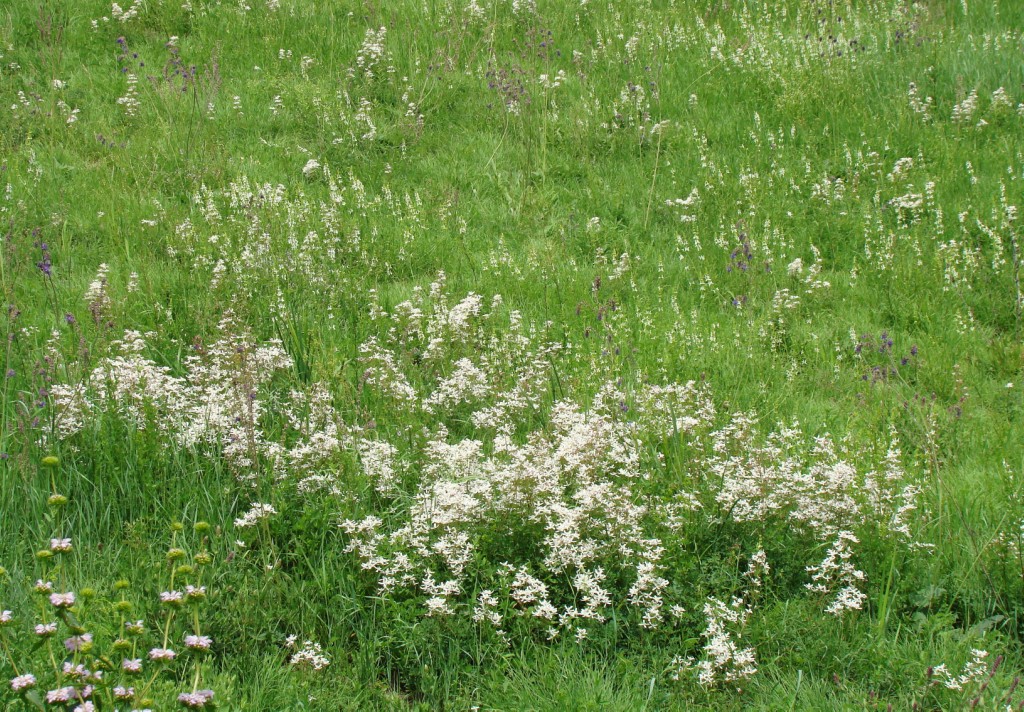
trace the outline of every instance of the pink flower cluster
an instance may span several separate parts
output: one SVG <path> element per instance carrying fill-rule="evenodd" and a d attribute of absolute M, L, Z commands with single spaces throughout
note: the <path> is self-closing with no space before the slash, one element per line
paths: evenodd
<path fill-rule="evenodd" d="M 178 696 L 178 701 L 186 707 L 194 709 L 204 708 L 212 699 L 215 693 L 211 690 L 200 690 L 189 693 L 183 693 Z"/>

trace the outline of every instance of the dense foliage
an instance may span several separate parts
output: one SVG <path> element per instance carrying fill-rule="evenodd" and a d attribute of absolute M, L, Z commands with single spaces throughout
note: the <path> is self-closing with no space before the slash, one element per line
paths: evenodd
<path fill-rule="evenodd" d="M 0 444 L 0 705 L 25 710 L 288 709 L 1021 709 L 1024 623 L 1023 346 L 1019 204 L 1024 200 L 1024 5 L 1010 0 L 702 3 L 667 0 L 396 0 L 388 3 L 300 0 L 10 1 L 0 8 L 0 284 L 7 306 Z"/>

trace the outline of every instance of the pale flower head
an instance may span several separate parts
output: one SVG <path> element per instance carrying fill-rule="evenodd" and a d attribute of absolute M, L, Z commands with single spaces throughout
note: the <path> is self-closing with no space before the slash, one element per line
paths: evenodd
<path fill-rule="evenodd" d="M 36 684 L 36 678 L 31 674 L 27 673 L 15 677 L 10 682 L 11 689 L 15 692 L 19 692 L 34 687 Z"/>
<path fill-rule="evenodd" d="M 75 604 L 75 594 L 72 592 L 68 592 L 64 593 L 54 593 L 50 595 L 49 600 L 52 605 L 57 608 L 69 608 Z"/>
<path fill-rule="evenodd" d="M 148 656 L 150 660 L 157 661 L 171 661 L 175 659 L 176 655 L 174 650 L 163 648 L 154 648 L 149 651 Z"/>

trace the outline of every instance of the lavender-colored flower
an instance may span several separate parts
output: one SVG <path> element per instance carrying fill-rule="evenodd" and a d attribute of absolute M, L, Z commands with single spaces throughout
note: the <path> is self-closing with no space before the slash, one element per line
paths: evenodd
<path fill-rule="evenodd" d="M 879 353 L 888 353 L 893 345 L 893 341 L 889 336 L 887 331 L 883 331 L 880 335 Z"/>
<path fill-rule="evenodd" d="M 128 633 L 136 635 L 142 634 L 145 630 L 145 626 L 143 620 L 139 620 L 135 621 L 129 621 L 125 622 L 125 627 Z"/>
<path fill-rule="evenodd" d="M 38 579 L 35 584 L 34 587 L 35 592 L 40 593 L 51 593 L 53 590 L 53 583 L 48 581 L 43 581 L 42 579 Z"/>
<path fill-rule="evenodd" d="M 0 626 L 8 625 L 13 619 L 13 615 L 12 611 L 8 610 L 0 611 Z"/>
<path fill-rule="evenodd" d="M 64 647 L 70 652 L 76 652 L 84 649 L 92 643 L 93 637 L 91 633 L 84 633 L 83 635 L 70 637 L 64 641 Z"/>
<path fill-rule="evenodd" d="M 52 704 L 67 703 L 77 698 L 77 690 L 72 686 L 67 686 L 57 689 L 48 691 L 46 695 L 46 702 Z"/>
<path fill-rule="evenodd" d="M 56 621 L 44 624 L 39 624 L 35 625 L 34 631 L 37 636 L 46 637 L 53 635 L 57 630 L 58 625 Z"/>
<path fill-rule="evenodd" d="M 75 604 L 75 594 L 72 592 L 67 592 L 65 593 L 52 593 L 49 598 L 51 605 L 57 608 L 69 608 Z"/>
<path fill-rule="evenodd" d="M 203 708 L 212 700 L 214 693 L 212 690 L 200 690 L 189 693 L 183 693 L 179 695 L 178 700 L 185 707 L 194 709 Z"/>
<path fill-rule="evenodd" d="M 74 707 L 72 712 L 96 712 L 96 707 L 91 701 L 87 701 L 83 703 Z"/>
<path fill-rule="evenodd" d="M 63 674 L 68 677 L 83 682 L 101 682 L 103 678 L 103 671 L 91 671 L 82 664 L 73 664 L 66 661 L 63 665 Z M 80 699 L 85 699 L 91 696 L 94 690 L 93 685 L 86 685 L 79 693 Z"/>
<path fill-rule="evenodd" d="M 127 700 L 133 698 L 135 694 L 135 689 L 132 687 L 117 686 L 113 690 L 114 697 L 119 700 Z"/>
<path fill-rule="evenodd" d="M 64 553 L 72 551 L 72 540 L 69 538 L 52 538 L 50 541 L 50 550 L 55 553 Z"/>
<path fill-rule="evenodd" d="M 184 643 L 187 648 L 194 650 L 200 650 L 204 651 L 209 650 L 212 644 L 212 640 L 209 636 L 199 635 L 186 635 L 185 638 Z"/>
<path fill-rule="evenodd" d="M 179 591 L 175 591 L 160 592 L 160 598 L 161 602 L 172 605 L 181 603 L 184 597 L 183 593 Z"/>
<path fill-rule="evenodd" d="M 13 678 L 10 682 L 11 689 L 15 692 L 19 692 L 34 687 L 37 683 L 36 678 L 31 674 L 27 673 Z"/>
<path fill-rule="evenodd" d="M 172 661 L 177 656 L 174 650 L 163 648 L 154 648 L 150 650 L 148 655 L 150 660 L 159 661 Z"/>
<path fill-rule="evenodd" d="M 132 673 L 140 673 L 142 669 L 142 659 L 124 659 L 122 662 L 122 668 L 125 672 Z"/>

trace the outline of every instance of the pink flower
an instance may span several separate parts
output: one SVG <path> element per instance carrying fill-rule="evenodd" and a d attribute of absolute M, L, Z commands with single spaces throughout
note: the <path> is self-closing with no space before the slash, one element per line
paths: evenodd
<path fill-rule="evenodd" d="M 69 608 L 75 604 L 75 594 L 72 592 L 67 592 L 65 593 L 52 593 L 49 598 L 51 605 L 57 608 Z"/>
<path fill-rule="evenodd" d="M 17 692 L 34 687 L 36 684 L 36 678 L 31 674 L 24 674 L 14 678 L 10 681 L 10 685 L 13 691 Z"/>
<path fill-rule="evenodd" d="M 213 640 L 208 636 L 198 635 L 186 635 L 184 643 L 186 647 L 195 650 L 209 650 Z"/>
<path fill-rule="evenodd" d="M 13 620 L 13 616 L 12 611 L 8 610 L 0 611 L 0 626 L 7 625 Z"/>
<path fill-rule="evenodd" d="M 50 550 L 55 553 L 59 553 L 70 552 L 72 549 L 72 540 L 69 538 L 52 538 L 50 542 Z"/>
<path fill-rule="evenodd" d="M 46 692 L 46 702 L 52 704 L 65 703 L 77 698 L 77 690 L 71 686 L 64 687 Z"/>
<path fill-rule="evenodd" d="M 122 662 L 122 668 L 125 672 L 132 673 L 139 673 L 142 669 L 142 663 L 141 659 L 124 659 Z"/>
<path fill-rule="evenodd" d="M 212 690 L 200 690 L 190 693 L 183 693 L 178 696 L 178 701 L 186 707 L 195 709 L 204 708 L 209 701 L 213 698 L 214 694 Z"/>
<path fill-rule="evenodd" d="M 38 579 L 34 586 L 34 590 L 38 593 L 51 593 L 53 590 L 53 583 L 48 581 L 43 581 L 42 579 Z"/>
<path fill-rule="evenodd" d="M 63 674 L 70 677 L 80 679 L 87 679 L 91 674 L 89 670 L 82 664 L 75 665 L 70 662 L 65 662 L 63 665 Z"/>
<path fill-rule="evenodd" d="M 92 642 L 93 637 L 91 633 L 85 633 L 79 636 L 70 637 L 64 641 L 64 645 L 67 650 L 71 652 L 80 651 Z"/>
<path fill-rule="evenodd" d="M 118 686 L 113 689 L 114 697 L 120 700 L 127 700 L 133 698 L 135 694 L 134 687 L 128 687 Z"/>
<path fill-rule="evenodd" d="M 160 593 L 160 601 L 167 604 L 178 604 L 183 600 L 184 594 L 179 591 L 169 591 Z"/>
<path fill-rule="evenodd" d="M 56 621 L 44 624 L 36 624 L 34 630 L 36 635 L 43 637 L 46 637 L 52 635 L 56 632 L 58 625 Z"/>
<path fill-rule="evenodd" d="M 149 651 L 149 659 L 156 661 L 172 661 L 177 656 L 174 650 L 162 648 L 154 648 Z"/>

